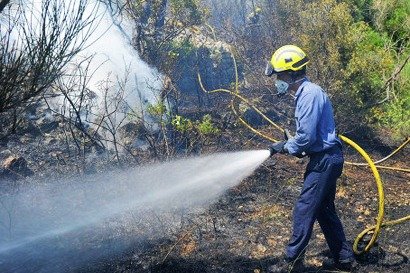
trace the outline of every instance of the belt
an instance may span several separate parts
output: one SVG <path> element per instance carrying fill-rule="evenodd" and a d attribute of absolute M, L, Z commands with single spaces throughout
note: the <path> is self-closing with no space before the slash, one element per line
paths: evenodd
<path fill-rule="evenodd" d="M 341 152 L 342 150 L 342 145 L 338 143 L 336 143 L 336 144 L 324 150 L 316 152 L 308 153 L 307 155 L 310 157 L 320 156 L 321 155 L 331 153 Z"/>

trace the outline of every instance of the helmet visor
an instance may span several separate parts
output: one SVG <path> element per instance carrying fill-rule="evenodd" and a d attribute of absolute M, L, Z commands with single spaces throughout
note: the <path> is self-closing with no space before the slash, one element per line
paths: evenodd
<path fill-rule="evenodd" d="M 270 61 L 267 61 L 265 69 L 265 76 L 271 77 L 275 72 L 274 69 L 271 64 Z"/>

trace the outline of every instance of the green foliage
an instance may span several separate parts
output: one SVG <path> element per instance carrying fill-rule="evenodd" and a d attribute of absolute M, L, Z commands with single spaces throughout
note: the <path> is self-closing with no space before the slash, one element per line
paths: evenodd
<path fill-rule="evenodd" d="M 211 116 L 208 114 L 204 116 L 203 116 L 202 120 L 196 124 L 196 126 L 200 134 L 205 135 L 211 135 L 219 133 L 219 129 L 213 124 Z"/>
<path fill-rule="evenodd" d="M 131 8 L 132 8 L 134 13 L 138 13 L 139 14 L 137 15 L 141 15 L 139 13 L 142 13 L 143 12 L 143 8 L 146 1 L 147 0 L 136 0 L 128 2 L 129 3 Z"/>
<path fill-rule="evenodd" d="M 170 48 L 168 52 L 168 55 L 172 58 L 176 58 L 183 59 L 187 58 L 196 51 L 197 48 L 196 48 L 190 40 L 191 39 L 184 39 L 182 40 L 175 40 L 170 43 Z"/>
<path fill-rule="evenodd" d="M 410 4 L 407 0 L 406 3 L 403 1 L 399 1 L 401 4 L 396 9 L 391 12 L 387 18 L 385 23 L 387 32 L 395 35 L 397 40 L 404 39 L 409 39 L 410 25 Z"/>
<path fill-rule="evenodd" d="M 346 80 L 356 102 L 361 106 L 371 105 L 383 98 L 385 93 L 381 92 L 385 82 L 384 75 L 390 75 L 394 65 L 394 56 L 386 49 L 387 39 L 383 34 L 375 31 L 367 24 L 363 22 L 359 22 L 352 25 L 347 35 L 349 38 L 347 42 L 350 48 L 345 73 Z"/>
<path fill-rule="evenodd" d="M 346 57 L 345 55 L 347 51 L 346 42 L 348 31 L 353 21 L 349 7 L 346 3 L 339 3 L 335 0 L 322 0 L 320 1 L 314 1 L 306 3 L 303 0 L 299 5 L 298 12 L 296 12 L 297 18 L 293 24 L 289 26 L 293 37 L 296 39 L 295 43 L 308 52 L 312 61 L 309 68 L 316 77 L 314 80 L 323 86 L 325 86 L 329 93 L 333 94 L 338 94 L 343 87 L 344 79 L 340 72 L 344 67 Z M 289 8 L 294 11 L 292 5 L 288 6 L 287 1 L 280 0 L 280 4 L 285 4 L 284 8 Z"/>
<path fill-rule="evenodd" d="M 187 118 L 185 118 L 179 115 L 177 115 L 172 119 L 171 123 L 177 131 L 182 132 L 182 133 L 197 132 L 201 135 L 206 136 L 210 135 L 214 135 L 220 132 L 220 130 L 216 127 L 212 121 L 212 117 L 208 114 L 203 116 L 201 120 L 198 120 L 194 122 Z"/>
<path fill-rule="evenodd" d="M 399 139 L 409 136 L 410 128 L 410 65 L 408 62 L 402 72 L 401 76 L 398 80 L 396 87 L 397 91 L 395 95 L 393 95 L 394 98 L 388 103 L 378 108 L 379 113 L 376 117 L 382 125 L 387 127 L 391 129 L 395 137 Z"/>
<path fill-rule="evenodd" d="M 158 104 L 149 104 L 147 107 L 147 111 L 150 115 L 154 116 L 159 117 L 163 116 L 166 112 L 167 110 L 165 104 L 161 102 L 156 103 Z"/>
<path fill-rule="evenodd" d="M 372 18 L 372 11 L 371 9 L 373 0 L 347 0 L 351 7 L 353 18 L 354 16 L 355 21 L 363 21 L 369 23 L 371 22 Z"/>
<path fill-rule="evenodd" d="M 392 123 L 401 128 L 407 128 L 406 122 L 399 120 L 402 116 L 408 114 L 408 94 L 410 74 L 407 69 L 394 78 L 392 83 L 386 83 L 410 52 L 410 1 L 404 0 L 277 0 L 273 9 L 269 1 L 256 3 L 264 6 L 262 11 L 257 11 L 267 23 L 257 26 L 258 36 L 252 36 L 252 46 L 265 40 L 272 43 L 266 43 L 266 47 L 274 43 L 276 47 L 288 43 L 297 44 L 308 53 L 311 61 L 308 67 L 308 76 L 324 88 L 332 98 L 338 119 L 350 130 L 352 125 L 369 125 L 368 120 L 385 125 Z M 161 45 L 152 57 L 156 66 L 174 78 L 184 77 L 184 85 L 192 73 L 192 63 L 205 63 L 199 61 L 201 49 L 190 36 L 179 35 L 183 29 L 190 29 L 192 34 L 197 25 L 203 24 L 206 17 L 201 6 L 201 0 L 169 0 L 167 8 L 167 22 L 160 32 L 171 38 L 160 43 L 156 41 L 154 45 Z M 216 132 L 210 117 L 204 117 L 199 121 L 192 121 L 181 116 L 175 116 L 172 121 L 173 126 L 180 132 L 194 132 L 203 135 Z M 166 110 L 158 106 L 152 106 L 148 111 L 155 115 L 164 114 Z M 209 53 L 217 60 L 222 56 L 219 51 Z M 239 34 L 234 43 L 240 46 L 243 38 Z M 251 59 L 256 56 L 244 55 L 244 59 Z M 277 28 L 272 31 L 272 24 Z M 140 5 L 142 0 L 136 0 Z M 380 101 L 386 101 L 380 106 Z M 175 36 L 169 36 L 173 32 Z"/>
<path fill-rule="evenodd" d="M 308 66 L 308 75 L 326 89 L 331 96 L 335 106 L 338 120 L 351 130 L 351 126 L 363 124 L 370 125 L 367 121 L 379 122 L 385 125 L 390 124 L 389 128 L 403 128 L 396 130 L 402 132 L 408 129 L 408 119 L 402 118 L 408 115 L 409 94 L 407 90 L 410 86 L 404 83 L 410 82 L 410 73 L 404 71 L 394 78 L 392 83 L 386 84 L 387 79 L 391 77 L 410 52 L 410 0 L 322 0 L 314 1 L 296 0 L 291 2 L 284 0 L 278 0 L 278 8 L 285 28 L 284 32 L 293 34 L 291 43 L 297 44 L 309 54 L 311 62 Z M 382 105 L 378 105 L 380 101 L 385 101 Z"/>
<path fill-rule="evenodd" d="M 410 1 L 406 0 L 374 0 L 372 4 L 373 18 L 374 25 L 377 30 L 382 31 L 387 33 L 387 35 L 392 37 L 395 41 L 399 42 L 399 46 L 404 42 L 409 41 L 410 37 Z"/>
<path fill-rule="evenodd" d="M 394 133 L 393 135 L 398 139 L 401 139 L 409 136 L 410 128 L 410 89 L 405 95 L 405 96 L 396 101 L 395 100 L 387 104 L 384 108 L 382 114 L 379 118 L 382 124 L 390 128 Z"/>
<path fill-rule="evenodd" d="M 191 120 L 187 118 L 185 118 L 179 115 L 177 115 L 172 119 L 171 123 L 177 131 L 184 133 L 185 133 L 192 130 L 194 127 L 194 126 Z"/>
<path fill-rule="evenodd" d="M 203 22 L 202 21 L 203 13 L 202 15 L 202 10 L 200 6 L 200 0 L 170 0 L 170 5 L 173 16 L 176 19 L 183 22 L 187 25 L 198 25 Z"/>

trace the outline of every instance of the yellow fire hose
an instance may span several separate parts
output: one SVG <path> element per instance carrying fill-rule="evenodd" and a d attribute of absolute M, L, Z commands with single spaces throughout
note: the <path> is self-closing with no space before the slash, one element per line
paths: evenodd
<path fill-rule="evenodd" d="M 389 155 L 382 159 L 374 162 L 366 152 L 356 143 L 350 139 L 342 135 L 338 135 L 341 140 L 355 149 L 365 159 L 366 163 L 344 162 L 349 165 L 360 166 L 369 166 L 372 172 L 376 182 L 378 193 L 378 214 L 376 220 L 376 224 L 362 231 L 356 238 L 353 245 L 353 251 L 358 255 L 363 253 L 369 251 L 376 241 L 382 227 L 394 225 L 410 220 L 410 215 L 401 218 L 396 220 L 384 221 L 384 193 L 382 181 L 377 168 L 406 172 L 410 172 L 410 169 L 406 168 L 400 168 L 376 165 L 388 159 L 406 146 L 410 141 L 410 137 Z M 261 132 L 250 125 L 240 116 L 234 105 L 234 100 L 238 99 L 253 109 L 265 119 L 270 124 L 283 133 L 284 129 L 277 125 L 248 100 L 239 94 L 238 81 L 238 77 L 236 61 L 233 55 L 232 56 L 234 61 L 235 71 L 235 90 L 233 91 L 226 89 L 218 89 L 210 91 L 206 90 L 202 82 L 200 74 L 198 72 L 198 78 L 201 89 L 207 93 L 213 93 L 222 92 L 230 94 L 232 96 L 231 107 L 233 112 L 241 123 L 250 130 L 256 134 L 272 142 L 277 142 L 277 140 Z M 371 234 L 371 238 L 363 249 L 359 249 L 359 244 L 367 234 Z"/>

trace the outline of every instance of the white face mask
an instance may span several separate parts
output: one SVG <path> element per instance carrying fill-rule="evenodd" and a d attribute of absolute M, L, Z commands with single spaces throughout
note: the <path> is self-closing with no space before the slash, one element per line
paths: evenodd
<path fill-rule="evenodd" d="M 288 90 L 289 86 L 290 85 L 286 82 L 281 80 L 276 80 L 275 82 L 275 86 L 277 90 L 277 93 L 280 95 L 286 94 Z"/>

